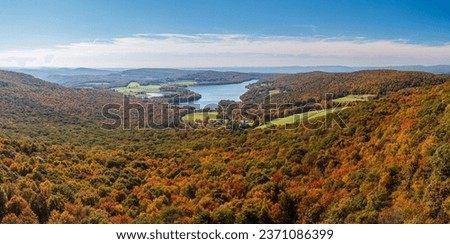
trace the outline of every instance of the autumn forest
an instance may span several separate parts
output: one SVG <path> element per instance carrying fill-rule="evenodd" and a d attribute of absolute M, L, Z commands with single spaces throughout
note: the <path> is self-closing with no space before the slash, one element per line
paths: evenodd
<path fill-rule="evenodd" d="M 112 90 L 68 88 L 20 73 L 0 71 L 0 222 L 6 223 L 258 223 L 450 223 L 450 76 L 427 73 L 375 70 L 350 73 L 333 73 L 315 72 L 299 74 L 266 76 L 251 86 L 234 108 L 243 109 L 238 122 L 244 118 L 251 122 L 245 126 L 233 126 L 233 115 L 224 110 L 218 112 L 231 121 L 216 127 L 212 122 L 206 126 L 180 120 L 163 121 L 164 128 L 155 127 L 122 129 L 101 129 L 102 124 L 109 121 L 102 114 L 103 105 L 123 102 L 123 95 Z M 307 121 L 314 127 L 298 125 L 258 128 L 269 118 L 279 118 L 329 105 L 324 95 L 331 92 L 337 98 L 355 94 L 373 94 L 373 98 L 349 104 L 344 109 Z M 276 114 L 263 108 L 268 99 L 273 103 L 291 104 L 288 109 L 279 108 Z M 185 115 L 193 109 L 172 107 L 168 113 Z M 150 101 L 131 96 L 131 102 L 141 105 Z M 159 117 L 164 111 L 156 111 L 152 116 Z M 137 115 L 131 114 L 129 120 L 135 120 Z M 264 104 L 257 108 L 248 104 Z M 154 104 L 163 104 L 161 99 Z"/>

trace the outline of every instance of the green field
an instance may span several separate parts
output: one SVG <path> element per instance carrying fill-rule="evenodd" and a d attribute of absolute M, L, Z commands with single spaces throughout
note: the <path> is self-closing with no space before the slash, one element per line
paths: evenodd
<path fill-rule="evenodd" d="M 121 93 L 132 95 L 135 95 L 145 93 L 159 93 L 160 91 L 161 86 L 159 85 L 152 85 L 142 86 L 137 82 L 130 82 L 127 87 L 117 87 L 112 89 Z"/>
<path fill-rule="evenodd" d="M 204 121 L 208 116 L 210 120 L 216 120 L 217 118 L 218 113 L 216 112 L 196 112 L 194 113 L 188 114 L 182 117 L 182 120 L 186 122 L 194 123 L 199 120 Z"/>
<path fill-rule="evenodd" d="M 296 114 L 283 118 L 276 119 L 267 124 L 262 125 L 256 128 L 264 129 L 274 125 L 277 126 L 281 126 L 289 124 L 294 124 L 299 122 L 304 119 L 314 119 L 326 116 L 327 114 L 334 113 L 341 111 L 349 107 L 339 107 L 335 108 L 322 110 L 318 110 L 306 112 L 304 113 Z"/>
<path fill-rule="evenodd" d="M 173 84 L 183 86 L 192 86 L 197 84 L 199 82 L 192 80 L 179 80 L 172 83 Z"/>
<path fill-rule="evenodd" d="M 367 101 L 371 98 L 375 97 L 375 95 L 367 94 L 363 94 L 365 95 L 348 95 L 348 96 L 335 99 L 333 99 L 333 102 L 340 103 L 358 102 L 359 101 Z"/>
<path fill-rule="evenodd" d="M 274 89 L 276 90 L 270 90 L 269 93 L 271 95 L 275 95 L 280 94 L 280 90 L 278 89 Z"/>

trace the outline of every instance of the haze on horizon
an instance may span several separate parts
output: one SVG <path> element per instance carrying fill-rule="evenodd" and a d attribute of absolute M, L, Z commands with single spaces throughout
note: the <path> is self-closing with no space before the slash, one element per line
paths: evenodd
<path fill-rule="evenodd" d="M 157 67 L 181 68 L 194 67 L 214 67 L 309 66 L 332 65 L 361 66 L 416 65 L 450 64 L 450 21 L 448 17 L 450 3 L 443 1 L 393 1 L 385 0 L 372 3 L 353 0 L 339 1 L 257 1 L 244 0 L 237 4 L 231 1 L 174 1 L 82 1 L 53 1 L 49 0 L 35 1 L 5 1 L 0 12 L 0 67 L 57 67 L 126 68 Z"/>

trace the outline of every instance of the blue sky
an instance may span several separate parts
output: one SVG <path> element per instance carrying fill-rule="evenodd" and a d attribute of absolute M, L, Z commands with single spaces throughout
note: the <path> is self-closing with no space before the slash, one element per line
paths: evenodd
<path fill-rule="evenodd" d="M 0 11 L 0 66 L 105 66 L 126 67 L 171 66 L 175 67 L 202 66 L 257 66 L 310 65 L 381 65 L 450 63 L 450 1 L 393 1 L 383 0 L 379 1 L 349 0 L 337 1 L 313 0 L 286 0 L 282 1 L 270 0 L 193 0 L 189 1 L 162 0 L 158 1 L 94 0 L 27 0 L 2 0 Z M 414 52 L 427 56 L 421 61 L 420 56 L 415 57 Z M 304 49 L 299 50 L 298 46 L 310 47 L 310 52 Z M 274 50 L 267 53 L 264 47 Z M 84 55 L 78 54 L 84 50 Z M 391 50 L 396 52 L 386 53 Z"/>

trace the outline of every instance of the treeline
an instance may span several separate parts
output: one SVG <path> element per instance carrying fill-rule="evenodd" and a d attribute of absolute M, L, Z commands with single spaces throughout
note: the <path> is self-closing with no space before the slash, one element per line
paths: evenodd
<path fill-rule="evenodd" d="M 204 85 L 225 84 L 241 83 L 242 82 L 251 80 L 256 79 L 271 77 L 271 74 L 253 73 L 228 72 L 209 71 L 201 71 L 196 73 L 188 74 L 177 79 L 180 80 L 192 80 L 196 81 L 200 84 Z"/>

